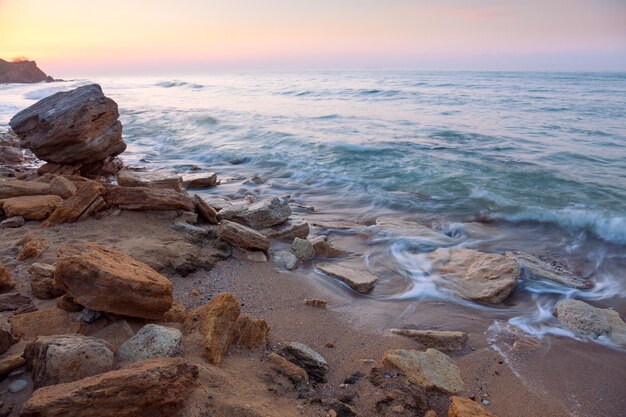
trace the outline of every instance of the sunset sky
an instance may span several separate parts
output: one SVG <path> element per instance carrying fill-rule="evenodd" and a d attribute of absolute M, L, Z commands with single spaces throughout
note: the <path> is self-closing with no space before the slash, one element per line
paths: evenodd
<path fill-rule="evenodd" d="M 77 0 L 0 0 L 0 57 L 6 59 L 21 55 L 36 60 L 44 70 L 53 74 L 81 73 L 156 72 L 222 69 L 338 69 L 350 68 L 568 70 L 626 70 L 626 0 L 259 0 L 115 0 L 99 1 Z"/>

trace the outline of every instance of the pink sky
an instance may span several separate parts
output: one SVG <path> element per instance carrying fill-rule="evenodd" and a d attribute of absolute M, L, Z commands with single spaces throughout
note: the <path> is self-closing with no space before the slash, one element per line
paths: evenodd
<path fill-rule="evenodd" d="M 426 0 L 237 0 L 221 1 L 199 0 L 110 0 L 103 2 L 76 0 L 0 0 L 0 57 L 7 59 L 19 55 L 25 55 L 37 61 L 43 69 L 55 75 L 87 73 L 191 71 L 213 69 L 333 69 L 351 68 L 460 69 L 584 70 L 626 70 L 626 0 Z"/>

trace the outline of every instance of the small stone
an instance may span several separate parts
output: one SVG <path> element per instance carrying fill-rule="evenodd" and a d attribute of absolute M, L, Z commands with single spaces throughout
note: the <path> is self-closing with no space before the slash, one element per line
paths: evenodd
<path fill-rule="evenodd" d="M 334 342 L 330 341 L 328 341 L 325 343 L 325 347 L 330 348 L 334 348 L 335 346 Z"/>
<path fill-rule="evenodd" d="M 273 254 L 273 259 L 274 263 L 280 267 L 287 268 L 285 269 L 292 270 L 298 266 L 299 262 L 298 258 L 293 253 L 286 251 L 278 251 Z"/>
<path fill-rule="evenodd" d="M 79 312 L 83 311 L 84 307 L 76 302 L 70 295 L 64 294 L 62 297 L 58 298 L 56 304 L 58 308 L 70 312 Z"/>
<path fill-rule="evenodd" d="M 428 389 L 432 389 L 447 393 L 456 393 L 464 390 L 464 385 L 460 375 L 460 370 L 450 357 L 440 351 L 431 348 L 423 352 L 415 350 L 392 350 L 385 352 L 383 359 L 383 363 L 396 367 L 403 373 L 412 384 L 418 385 Z"/>
<path fill-rule="evenodd" d="M 488 405 L 490 404 L 490 401 L 485 399 L 484 398 L 481 402 L 483 403 L 481 404 Z"/>
<path fill-rule="evenodd" d="M 191 235 L 204 236 L 208 236 L 210 232 L 206 229 L 201 227 L 195 226 L 186 222 L 180 221 L 176 221 L 173 226 L 175 229 L 180 230 Z"/>
<path fill-rule="evenodd" d="M 89 324 L 94 322 L 100 318 L 101 316 L 102 318 L 102 314 L 101 312 L 92 310 L 84 307 L 79 316 L 79 320 L 81 320 L 81 321 Z"/>
<path fill-rule="evenodd" d="M 302 261 L 306 261 L 311 259 L 315 257 L 315 250 L 312 243 L 308 240 L 296 237 L 291 245 L 291 249 L 298 259 Z"/>
<path fill-rule="evenodd" d="M 16 286 L 16 282 L 6 266 L 0 262 L 0 293 L 12 290 Z"/>
<path fill-rule="evenodd" d="M 325 309 L 327 305 L 327 301 L 319 299 L 305 299 L 305 304 L 311 306 L 319 308 L 323 308 Z"/>
<path fill-rule="evenodd" d="M 182 333 L 177 329 L 154 324 L 147 324 L 118 349 L 117 356 L 121 362 L 135 362 L 153 358 L 182 356 L 183 352 Z"/>
<path fill-rule="evenodd" d="M 24 389 L 28 386 L 28 382 L 25 380 L 17 380 L 13 382 L 8 386 L 8 390 L 12 393 L 16 393 L 23 390 Z"/>
<path fill-rule="evenodd" d="M 37 258 L 49 247 L 47 240 L 43 238 L 29 235 L 22 239 L 23 245 L 20 251 L 17 256 L 17 260 L 23 260 Z"/>
<path fill-rule="evenodd" d="M 0 225 L 1 228 L 17 228 L 21 227 L 25 224 L 25 220 L 23 216 L 14 216 L 6 219 L 1 222 Z"/>
<path fill-rule="evenodd" d="M 201 294 L 198 290 L 194 289 L 192 289 L 191 294 L 192 296 L 197 297 L 201 296 Z"/>
<path fill-rule="evenodd" d="M 347 252 L 335 248 L 332 244 L 327 241 L 325 236 L 319 236 L 310 240 L 313 244 L 316 256 L 326 258 L 330 258 L 341 257 L 347 255 Z"/>
<path fill-rule="evenodd" d="M 61 198 L 66 199 L 73 195 L 77 190 L 76 186 L 73 182 L 66 178 L 62 176 L 56 176 L 50 183 L 50 189 L 51 193 L 60 196 Z"/>
<path fill-rule="evenodd" d="M 404 411 L 404 407 L 402 405 L 399 405 L 392 407 L 392 411 L 396 413 L 403 413 Z"/>
<path fill-rule="evenodd" d="M 320 382 L 325 382 L 328 369 L 328 365 L 323 356 L 308 346 L 298 342 L 291 342 L 282 349 L 282 353 L 285 358 L 306 370 L 311 379 Z"/>

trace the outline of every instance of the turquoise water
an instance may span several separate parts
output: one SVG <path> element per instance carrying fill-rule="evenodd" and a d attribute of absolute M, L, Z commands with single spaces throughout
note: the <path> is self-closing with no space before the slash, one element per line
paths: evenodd
<path fill-rule="evenodd" d="M 290 194 L 294 202 L 315 207 L 317 216 L 371 225 L 379 215 L 389 215 L 424 223 L 448 234 L 463 234 L 464 223 L 474 220 L 488 221 L 490 237 L 467 237 L 462 246 L 495 251 L 519 249 L 555 257 L 596 283 L 594 289 L 584 292 L 522 283 L 523 293 L 509 306 L 515 314 L 524 313 L 532 325 L 560 296 L 603 300 L 619 309 L 624 310 L 626 253 L 626 73 L 400 72 L 371 72 L 254 73 L 109 79 L 100 77 L 54 84 L 0 86 L 0 127 L 7 125 L 11 115 L 51 93 L 98 81 L 107 95 L 118 101 L 128 148 L 124 158 L 128 164 L 183 171 L 195 164 L 216 171 L 225 181 L 210 193 L 241 197 L 247 194 Z M 373 296 L 393 298 L 433 296 L 419 282 L 423 270 L 415 256 L 433 248 L 411 235 L 379 235 L 363 243 L 358 256 L 367 262 L 369 268 L 385 276 Z M 261 186 L 244 180 L 256 175 L 266 180 Z"/>

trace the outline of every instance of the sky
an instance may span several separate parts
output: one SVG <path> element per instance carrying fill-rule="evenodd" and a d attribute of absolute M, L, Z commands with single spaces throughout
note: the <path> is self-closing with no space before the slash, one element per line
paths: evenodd
<path fill-rule="evenodd" d="M 100 73 L 159 73 L 216 70 L 399 69 L 438 70 L 593 70 L 626 71 L 626 0 L 220 0 L 0 0 L 0 59 L 24 56 L 37 61 L 41 69 L 54 75 Z"/>

